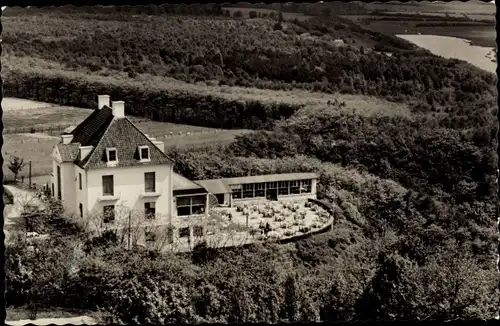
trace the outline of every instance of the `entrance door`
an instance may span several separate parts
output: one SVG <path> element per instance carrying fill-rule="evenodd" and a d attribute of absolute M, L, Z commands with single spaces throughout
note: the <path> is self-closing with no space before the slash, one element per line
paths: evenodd
<path fill-rule="evenodd" d="M 267 200 L 277 201 L 278 199 L 278 190 L 276 189 L 268 189 L 267 188 L 266 195 Z"/>
<path fill-rule="evenodd" d="M 216 197 L 218 201 L 219 205 L 224 205 L 225 203 L 224 204 L 224 199 L 225 195 L 223 194 L 216 194 Z"/>

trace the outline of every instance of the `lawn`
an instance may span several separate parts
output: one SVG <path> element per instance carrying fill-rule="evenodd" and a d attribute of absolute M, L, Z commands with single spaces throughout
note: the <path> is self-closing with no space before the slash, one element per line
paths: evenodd
<path fill-rule="evenodd" d="M 8 168 L 8 163 L 10 156 L 17 156 L 23 158 L 26 165 L 23 170 L 19 175 L 19 177 L 23 176 L 28 177 L 29 170 L 28 163 L 30 160 L 32 163 L 32 176 L 37 176 L 46 175 L 50 173 L 52 169 L 52 160 L 51 155 L 54 145 L 59 141 L 59 137 L 53 137 L 42 134 L 4 134 L 4 144 L 2 148 L 2 154 L 4 158 L 3 170 L 6 179 L 13 179 L 13 174 Z"/>

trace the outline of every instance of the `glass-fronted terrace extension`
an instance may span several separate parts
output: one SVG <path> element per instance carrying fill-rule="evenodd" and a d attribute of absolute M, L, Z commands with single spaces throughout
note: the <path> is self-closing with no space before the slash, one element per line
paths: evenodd
<path fill-rule="evenodd" d="M 275 200 L 287 197 L 308 195 L 315 196 L 316 190 L 317 175 L 313 173 L 288 173 L 286 174 L 277 174 L 230 178 L 211 180 L 198 180 L 196 182 L 204 187 L 209 192 L 215 195 L 218 199 L 220 204 L 228 204 L 233 201 L 239 201 L 257 199 L 262 199 Z"/>
<path fill-rule="evenodd" d="M 306 194 L 311 194 L 312 186 L 312 180 L 292 180 L 288 181 L 282 181 L 266 182 L 230 185 L 233 200 L 234 199 L 265 198 L 273 200 L 280 196 Z"/>

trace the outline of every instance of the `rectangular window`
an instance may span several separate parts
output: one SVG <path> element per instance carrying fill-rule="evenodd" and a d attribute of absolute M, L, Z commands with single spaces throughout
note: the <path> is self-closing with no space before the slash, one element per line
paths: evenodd
<path fill-rule="evenodd" d="M 191 208 L 191 214 L 193 215 L 197 215 L 204 214 L 205 210 L 205 205 L 193 205 Z"/>
<path fill-rule="evenodd" d="M 311 193 L 312 189 L 312 180 L 302 180 L 301 183 L 301 193 Z"/>
<path fill-rule="evenodd" d="M 300 194 L 300 185 L 299 181 L 297 181 L 293 180 L 295 181 L 290 181 L 290 194 Z"/>
<path fill-rule="evenodd" d="M 232 193 L 232 198 L 235 199 L 241 199 L 242 197 L 242 189 L 241 185 L 231 185 Z"/>
<path fill-rule="evenodd" d="M 79 189 L 82 190 L 82 175 L 83 174 L 79 173 Z"/>
<path fill-rule="evenodd" d="M 150 158 L 149 152 L 149 148 L 146 146 L 142 147 L 140 147 L 140 159 L 143 160 L 149 160 Z"/>
<path fill-rule="evenodd" d="M 146 202 L 145 205 L 145 215 L 146 219 L 154 219 L 155 217 L 155 203 L 153 202 Z"/>
<path fill-rule="evenodd" d="M 232 194 L 232 198 L 235 199 L 241 199 L 242 197 L 242 193 L 241 189 L 239 190 L 233 190 Z"/>
<path fill-rule="evenodd" d="M 244 184 L 243 187 L 243 198 L 253 198 L 254 196 L 254 184 Z"/>
<path fill-rule="evenodd" d="M 114 194 L 114 180 L 113 175 L 105 175 L 107 176 L 102 176 L 102 183 L 103 191 L 103 195 L 108 196 L 113 196 Z"/>
<path fill-rule="evenodd" d="M 115 219 L 115 209 L 114 205 L 110 205 L 108 206 L 104 206 L 103 209 L 103 217 L 104 223 L 110 223 L 114 221 Z"/>
<path fill-rule="evenodd" d="M 277 182 L 267 182 L 266 184 L 266 188 L 269 189 L 276 189 L 277 187 Z"/>
<path fill-rule="evenodd" d="M 145 192 L 154 192 L 156 191 L 155 184 L 155 172 L 148 172 L 144 174 L 145 186 Z"/>
<path fill-rule="evenodd" d="M 117 150 L 115 149 L 107 149 L 107 154 L 108 162 L 116 162 L 117 160 Z"/>
<path fill-rule="evenodd" d="M 185 206 L 181 207 L 177 207 L 177 215 L 180 216 L 186 216 L 191 215 L 191 207 L 189 206 Z"/>
<path fill-rule="evenodd" d="M 191 197 L 191 214 L 202 214 L 205 212 L 206 200 L 206 195 L 200 195 L 202 196 L 197 196 Z"/>
<path fill-rule="evenodd" d="M 278 185 L 279 186 L 278 193 L 280 195 L 287 195 L 289 194 L 289 190 L 288 185 L 289 187 L 289 182 L 287 181 L 280 181 Z"/>
<path fill-rule="evenodd" d="M 189 206 L 190 204 L 190 197 L 178 197 L 177 200 L 177 204 L 178 208 L 180 206 Z"/>
<path fill-rule="evenodd" d="M 206 195 L 198 195 L 200 196 L 185 197 L 181 197 L 177 198 L 177 216 L 185 216 L 189 215 L 202 214 L 205 212 L 206 204 Z"/>
<path fill-rule="evenodd" d="M 57 166 L 57 182 L 58 192 L 57 196 L 60 201 L 62 199 L 62 195 L 61 184 L 62 184 L 61 179 L 61 171 L 60 166 Z"/>
<path fill-rule="evenodd" d="M 80 217 L 83 217 L 83 206 L 80 202 L 79 207 Z"/>
<path fill-rule="evenodd" d="M 287 187 L 285 188 L 279 188 L 278 193 L 280 195 L 289 195 L 289 188 Z"/>
<path fill-rule="evenodd" d="M 255 197 L 265 197 L 265 183 L 256 183 L 255 186 Z"/>

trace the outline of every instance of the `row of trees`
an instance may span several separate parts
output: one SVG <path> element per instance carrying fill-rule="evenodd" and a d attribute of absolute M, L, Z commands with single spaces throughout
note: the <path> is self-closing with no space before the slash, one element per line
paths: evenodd
<path fill-rule="evenodd" d="M 70 5 L 58 7 L 52 7 L 48 6 L 39 8 L 38 7 L 20 8 L 7 7 L 1 14 L 7 17 L 20 15 L 33 16 L 44 14 L 65 15 L 85 14 L 98 15 L 103 15 L 107 16 L 112 15 L 125 18 L 130 18 L 130 15 L 188 15 L 223 16 L 222 6 L 219 4 L 163 4 L 161 5 L 133 6 L 76 6 Z"/>
<path fill-rule="evenodd" d="M 120 83 L 93 82 L 52 74 L 46 74 L 40 75 L 13 71 L 9 73 L 3 89 L 5 96 L 24 98 L 71 106 L 96 108 L 96 94 L 108 94 L 113 98 L 118 98 L 126 102 L 126 114 L 145 117 L 156 121 L 171 122 L 226 129 L 237 128 L 260 129 L 272 128 L 275 121 L 290 116 L 302 106 L 283 103 L 265 103 L 258 101 L 229 100 L 221 97 L 172 90 L 168 91 L 137 86 L 127 86 Z"/>

